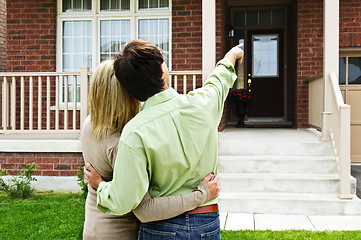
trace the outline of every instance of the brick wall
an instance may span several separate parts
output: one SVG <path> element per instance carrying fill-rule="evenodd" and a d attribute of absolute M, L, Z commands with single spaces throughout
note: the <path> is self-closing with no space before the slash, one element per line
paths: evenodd
<path fill-rule="evenodd" d="M 50 72 L 55 71 L 56 67 L 56 0 L 12 0 L 7 2 L 7 71 L 37 71 Z"/>
<path fill-rule="evenodd" d="M 296 103 L 296 110 L 297 128 L 304 128 L 308 126 L 308 84 L 303 81 L 308 78 L 316 75 L 322 73 L 323 69 L 323 0 L 304 0 L 302 1 L 298 1 L 298 20 L 297 47 L 298 51 L 297 58 L 297 80 Z"/>
<path fill-rule="evenodd" d="M 297 89 L 296 106 L 297 128 L 307 127 L 308 119 L 308 85 L 302 81 L 308 78 L 314 76 L 323 72 L 323 0 L 304 0 L 302 1 L 298 1 L 298 41 L 297 45 L 298 51 L 297 70 Z M 360 13 L 361 9 L 361 1 L 357 0 L 340 0 L 340 6 L 339 43 L 340 47 L 361 47 L 361 17 Z"/>
<path fill-rule="evenodd" d="M 175 71 L 198 70 L 202 70 L 202 1 L 192 0 L 173 0 L 172 3 L 172 70 Z M 192 77 L 188 76 L 187 83 L 188 87 L 187 91 L 191 90 L 192 84 Z M 178 91 L 183 94 L 183 81 L 178 81 Z M 196 86 L 199 87 L 202 85 L 202 79 L 199 75 L 196 80 Z"/>
<path fill-rule="evenodd" d="M 77 167 L 83 165 L 83 159 L 81 153 L 10 153 L 0 152 L 0 168 L 6 169 L 6 174 L 13 175 L 17 175 L 21 170 L 25 168 L 27 164 L 34 162 L 40 165 L 39 167 L 34 175 L 45 176 L 75 176 L 77 172 Z"/>
<path fill-rule="evenodd" d="M 340 19 L 340 37 L 339 41 L 340 47 L 361 47 L 361 14 L 360 16 L 361 8 L 361 1 L 357 0 L 340 0 L 340 13 L 339 11 Z"/>
<path fill-rule="evenodd" d="M 5 71 L 6 67 L 6 1 L 4 0 L 0 0 L 0 72 L 1 72 Z"/>

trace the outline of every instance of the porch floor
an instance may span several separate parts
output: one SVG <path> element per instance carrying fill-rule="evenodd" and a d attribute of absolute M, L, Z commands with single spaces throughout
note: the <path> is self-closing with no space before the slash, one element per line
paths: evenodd
<path fill-rule="evenodd" d="M 236 140 L 238 142 L 252 142 L 256 143 L 273 141 L 272 142 L 308 142 L 320 142 L 321 133 L 313 128 L 305 129 L 279 128 L 237 128 L 232 126 L 226 128 L 223 132 L 219 133 L 219 140 L 232 141 Z"/>

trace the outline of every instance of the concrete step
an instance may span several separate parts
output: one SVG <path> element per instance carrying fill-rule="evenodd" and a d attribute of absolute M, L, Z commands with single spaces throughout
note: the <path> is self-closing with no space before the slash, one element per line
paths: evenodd
<path fill-rule="evenodd" d="M 312 194 L 280 193 L 268 193 L 264 192 L 260 193 L 233 193 L 221 191 L 219 199 L 220 211 L 225 212 L 255 213 L 272 214 L 294 214 L 317 215 L 361 215 L 361 200 L 355 196 L 352 200 L 342 200 L 337 197 L 337 194 Z"/>
<path fill-rule="evenodd" d="M 336 161 L 334 157 L 330 156 L 278 156 L 254 155 L 252 156 L 219 156 L 219 160 L 218 162 L 219 168 L 219 172 L 224 173 L 290 173 L 326 174 L 337 174 L 337 170 Z"/>
<path fill-rule="evenodd" d="M 338 174 L 288 174 L 250 173 L 219 173 L 219 176 L 223 192 L 266 192 L 289 193 L 337 193 L 339 186 L 339 178 Z M 356 189 L 355 179 L 352 177 L 352 193 L 355 193 Z"/>
<path fill-rule="evenodd" d="M 328 142 L 263 142 L 242 142 L 231 140 L 223 140 L 219 142 L 219 156 L 248 156 L 257 155 L 292 156 L 333 156 L 333 151 L 332 144 Z"/>
<path fill-rule="evenodd" d="M 297 129 L 246 129 L 228 128 L 219 134 L 219 156 L 231 156 L 229 155 L 237 156 L 264 155 L 287 156 L 333 156 L 334 154 L 331 142 L 322 142 L 319 140 L 321 135 L 317 130 L 313 129 L 295 130 Z"/>

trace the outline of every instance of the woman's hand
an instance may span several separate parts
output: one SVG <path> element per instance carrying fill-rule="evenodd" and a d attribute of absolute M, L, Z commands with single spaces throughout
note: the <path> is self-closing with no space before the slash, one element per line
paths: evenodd
<path fill-rule="evenodd" d="M 220 185 L 218 176 L 213 173 L 211 173 L 203 179 L 202 182 L 204 182 L 207 186 L 209 190 L 210 194 L 210 200 L 217 198 L 219 195 L 220 189 Z"/>
<path fill-rule="evenodd" d="M 97 172 L 96 171 L 91 164 L 87 162 L 84 167 L 84 177 L 87 181 L 90 187 L 91 187 L 96 190 L 97 190 L 98 186 L 99 186 L 100 182 L 104 181 L 104 180 L 101 175 Z"/>

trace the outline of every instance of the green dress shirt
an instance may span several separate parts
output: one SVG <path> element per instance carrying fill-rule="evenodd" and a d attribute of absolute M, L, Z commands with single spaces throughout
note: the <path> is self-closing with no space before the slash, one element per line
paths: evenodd
<path fill-rule="evenodd" d="M 232 64 L 229 60 L 224 59 L 219 61 L 215 69 L 207 79 L 203 87 L 185 94 L 178 94 L 174 89 L 170 88 L 151 97 L 145 102 L 143 108 L 124 128 L 121 135 L 113 175 L 113 180 L 109 182 L 100 182 L 97 193 L 98 208 L 105 213 L 123 215 L 137 207 L 149 189 L 150 196 L 154 197 L 183 194 L 193 191 L 201 180 L 211 172 L 217 173 L 218 157 L 218 127 L 223 111 L 224 103 L 230 89 L 237 77 Z M 208 205 L 217 203 L 217 198 L 204 204 Z"/>

